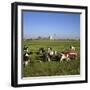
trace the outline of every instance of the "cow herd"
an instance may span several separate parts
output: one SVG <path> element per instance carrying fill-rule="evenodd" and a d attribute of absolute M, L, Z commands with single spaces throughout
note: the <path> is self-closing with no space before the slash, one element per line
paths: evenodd
<path fill-rule="evenodd" d="M 23 51 L 24 49 L 23 56 L 23 62 L 24 66 L 28 65 L 28 64 L 32 59 L 32 55 L 35 54 L 36 54 L 37 57 L 40 58 L 41 62 L 40 60 L 41 63 L 43 59 L 43 61 L 48 61 L 49 62 L 53 60 L 62 62 L 64 60 L 68 61 L 73 59 L 73 60 L 77 59 L 77 53 L 74 46 L 70 46 L 70 49 L 67 51 L 59 52 L 54 50 L 50 47 L 46 48 L 48 49 L 42 48 L 40 48 L 36 51 L 38 52 L 29 52 L 28 48 L 29 50 L 29 48 L 25 46 L 24 45 Z"/>

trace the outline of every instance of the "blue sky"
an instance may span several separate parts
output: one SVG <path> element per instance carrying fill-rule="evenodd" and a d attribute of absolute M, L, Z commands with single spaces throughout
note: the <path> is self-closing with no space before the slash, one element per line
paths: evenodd
<path fill-rule="evenodd" d="M 73 39 L 80 38 L 80 14 L 72 13 L 65 13 L 61 12 L 57 13 L 53 12 L 41 12 L 27 11 L 23 11 L 23 36 L 25 39 L 28 38 L 37 38 L 39 36 L 43 37 L 54 36 L 55 33 L 55 38 L 66 39 Z"/>

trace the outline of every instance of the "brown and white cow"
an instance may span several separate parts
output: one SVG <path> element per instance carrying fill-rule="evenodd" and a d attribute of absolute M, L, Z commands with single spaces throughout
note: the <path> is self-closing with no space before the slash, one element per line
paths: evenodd
<path fill-rule="evenodd" d="M 75 51 L 70 51 L 66 52 L 62 52 L 61 55 L 60 62 L 62 62 L 64 60 L 68 61 L 72 59 L 76 59 L 77 57 L 77 52 Z"/>

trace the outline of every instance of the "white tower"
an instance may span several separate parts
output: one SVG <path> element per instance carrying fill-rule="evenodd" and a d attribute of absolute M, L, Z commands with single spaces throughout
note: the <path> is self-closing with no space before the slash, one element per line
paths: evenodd
<path fill-rule="evenodd" d="M 54 37 L 50 36 L 50 40 L 53 40 L 53 38 Z"/>

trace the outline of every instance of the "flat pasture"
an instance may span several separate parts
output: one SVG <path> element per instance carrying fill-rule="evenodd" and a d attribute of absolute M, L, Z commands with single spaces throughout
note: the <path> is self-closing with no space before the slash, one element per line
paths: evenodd
<path fill-rule="evenodd" d="M 29 64 L 25 67 L 23 67 L 23 77 L 31 77 L 46 76 L 53 76 L 68 75 L 79 75 L 80 73 L 80 40 L 32 40 L 28 39 L 28 40 L 23 41 L 23 45 L 28 46 L 30 52 L 31 51 L 33 52 L 32 57 L 32 59 Z M 44 61 L 37 57 L 39 56 L 35 53 L 39 50 L 38 49 L 42 47 L 46 49 L 49 47 L 50 47 L 54 50 L 58 52 L 67 51 L 70 49 L 70 45 L 74 46 L 76 48 L 76 52 L 78 52 L 78 56 L 77 59 L 73 60 L 60 62 L 61 61 L 53 61 L 55 60 L 48 62 L 49 61 Z"/>

